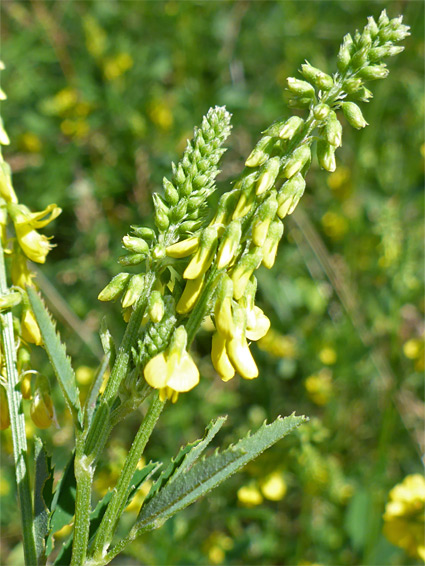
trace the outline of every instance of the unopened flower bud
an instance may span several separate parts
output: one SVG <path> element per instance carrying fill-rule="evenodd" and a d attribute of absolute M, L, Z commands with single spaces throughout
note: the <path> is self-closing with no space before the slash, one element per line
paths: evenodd
<path fill-rule="evenodd" d="M 144 239 L 127 235 L 123 237 L 123 246 L 128 250 L 133 253 L 138 254 L 147 254 L 149 250 L 149 247 L 147 243 Z"/>
<path fill-rule="evenodd" d="M 328 115 L 330 111 L 330 107 L 326 104 L 322 103 L 316 105 L 313 109 L 313 114 L 316 119 L 321 121 L 325 119 Z"/>
<path fill-rule="evenodd" d="M 381 13 L 378 20 L 378 26 L 381 28 L 389 24 L 390 21 L 388 17 L 385 8 Z"/>
<path fill-rule="evenodd" d="M 31 384 L 32 380 L 32 374 L 30 373 L 26 373 L 21 377 L 20 381 L 20 385 L 22 396 L 23 398 L 27 400 L 31 399 L 32 395 L 32 388 Z"/>
<path fill-rule="evenodd" d="M 298 173 L 311 158 L 311 152 L 309 144 L 304 144 L 296 149 L 293 153 L 288 159 L 283 169 L 283 173 L 285 177 L 289 179 Z"/>
<path fill-rule="evenodd" d="M 204 279 L 205 277 L 203 273 L 202 275 L 195 279 L 188 279 L 185 286 L 184 290 L 177 304 L 176 309 L 177 313 L 181 314 L 185 314 L 191 311 L 199 297 L 203 288 Z"/>
<path fill-rule="evenodd" d="M 217 268 L 222 269 L 228 265 L 232 260 L 238 248 L 242 232 L 240 220 L 233 220 L 227 227 L 222 237 L 222 239 L 217 256 Z"/>
<path fill-rule="evenodd" d="M 364 87 L 363 87 L 355 93 L 350 96 L 356 100 L 363 102 L 368 102 L 372 97 L 373 99 L 373 93 L 368 89 Z"/>
<path fill-rule="evenodd" d="M 238 373 L 245 379 L 252 379 L 258 377 L 258 369 L 249 348 L 245 335 L 239 335 L 226 342 L 226 348 L 230 361 Z"/>
<path fill-rule="evenodd" d="M 175 222 L 177 223 L 181 221 L 186 214 L 188 207 L 189 202 L 187 198 L 183 196 L 180 200 L 171 210 L 171 219 Z"/>
<path fill-rule="evenodd" d="M 267 236 L 266 240 L 263 246 L 263 256 L 262 263 L 267 269 L 271 269 L 274 265 L 277 253 L 279 243 L 283 235 L 284 229 L 283 223 L 279 220 L 275 220 L 270 226 Z"/>
<path fill-rule="evenodd" d="M 171 182 L 165 177 L 163 178 L 163 182 L 164 192 L 165 198 L 170 205 L 176 205 L 179 200 L 179 194 L 177 190 Z"/>
<path fill-rule="evenodd" d="M 298 96 L 308 98 L 312 98 L 315 93 L 314 87 L 308 82 L 291 77 L 287 78 L 288 90 Z"/>
<path fill-rule="evenodd" d="M 98 299 L 101 301 L 109 301 L 117 299 L 123 292 L 131 276 L 130 274 L 126 273 L 120 273 L 114 277 L 98 295 Z"/>
<path fill-rule="evenodd" d="M 39 327 L 32 311 L 31 308 L 25 306 L 23 309 L 21 321 L 21 334 L 23 339 L 27 342 L 32 343 L 38 346 L 42 344 L 42 339 Z"/>
<path fill-rule="evenodd" d="M 130 227 L 134 234 L 138 237 L 149 240 L 155 239 L 156 235 L 155 231 L 152 229 L 147 227 L 141 226 L 136 226 L 132 225 Z"/>
<path fill-rule="evenodd" d="M 247 285 L 252 274 L 259 266 L 262 260 L 263 252 L 261 247 L 255 247 L 245 254 L 233 269 L 231 276 L 234 286 L 234 297 L 237 301 L 241 298 L 245 291 Z"/>
<path fill-rule="evenodd" d="M 376 22 L 372 16 L 367 17 L 368 23 L 365 28 L 369 31 L 371 39 L 375 39 L 379 31 L 379 28 Z"/>
<path fill-rule="evenodd" d="M 166 248 L 166 255 L 170 257 L 177 258 L 181 258 L 186 257 L 190 255 L 196 251 L 199 245 L 199 237 L 191 237 L 171 245 Z"/>
<path fill-rule="evenodd" d="M 215 316 L 215 324 L 218 332 L 228 338 L 234 335 L 234 328 L 232 311 L 233 287 L 233 281 L 225 274 L 221 280 L 217 295 L 214 312 Z"/>
<path fill-rule="evenodd" d="M 364 118 L 360 109 L 355 103 L 351 102 L 343 102 L 341 105 L 342 109 L 347 120 L 350 124 L 357 129 L 361 129 L 368 125 Z"/>
<path fill-rule="evenodd" d="M 22 296 L 21 293 L 17 292 L 9 292 L 8 294 L 1 296 L 0 297 L 0 312 L 10 309 L 15 306 L 19 304 L 22 300 Z"/>
<path fill-rule="evenodd" d="M 312 66 L 307 62 L 301 66 L 303 75 L 308 81 L 313 83 L 318 89 L 325 90 L 330 90 L 334 84 L 333 80 L 331 76 Z"/>
<path fill-rule="evenodd" d="M 4 386 L 0 385 L 0 430 L 6 430 L 10 425 L 10 416 L 8 403 L 7 396 Z"/>
<path fill-rule="evenodd" d="M 211 264 L 216 250 L 218 237 L 216 228 L 212 227 L 208 227 L 202 231 L 199 248 L 186 268 L 183 275 L 184 279 L 195 279 L 207 271 Z"/>
<path fill-rule="evenodd" d="M 281 129 L 278 136 L 282 139 L 291 139 L 304 123 L 303 119 L 297 116 L 293 116 L 287 120 L 284 125 Z"/>
<path fill-rule="evenodd" d="M 259 208 L 256 217 L 252 230 L 252 239 L 255 245 L 262 247 L 267 236 L 268 230 L 271 222 L 274 218 L 276 214 L 278 206 L 276 198 L 276 194 L 272 194 Z"/>
<path fill-rule="evenodd" d="M 326 139 L 329 143 L 336 147 L 340 147 L 342 144 L 342 126 L 337 117 L 335 112 L 333 110 L 330 114 L 326 123 L 324 131 Z"/>
<path fill-rule="evenodd" d="M 153 323 L 157 323 L 161 321 L 164 315 L 164 302 L 160 292 L 156 290 L 151 293 L 149 298 L 148 309 L 148 313 Z"/>
<path fill-rule="evenodd" d="M 146 259 L 146 255 L 144 254 L 127 254 L 129 255 L 121 256 L 118 258 L 118 262 L 124 267 L 137 265 L 141 263 Z"/>
<path fill-rule="evenodd" d="M 369 47 L 368 46 L 364 47 L 363 47 L 355 52 L 352 56 L 352 64 L 354 68 L 359 68 L 363 66 L 368 60 L 368 55 Z"/>
<path fill-rule="evenodd" d="M 186 175 L 185 174 L 181 163 L 179 163 L 176 168 L 173 163 L 173 173 L 174 171 L 173 178 L 173 183 L 179 187 L 180 190 L 181 188 L 184 183 L 186 179 Z"/>
<path fill-rule="evenodd" d="M 242 179 L 240 183 L 239 181 L 235 187 L 235 188 L 239 188 L 239 184 L 241 189 L 241 190 L 238 202 L 231 218 L 235 220 L 244 216 L 250 211 L 253 203 L 255 199 L 254 184 L 257 177 L 257 172 L 254 173 Z"/>
<path fill-rule="evenodd" d="M 323 140 L 319 140 L 317 143 L 317 155 L 320 166 L 327 171 L 331 172 L 335 171 L 336 167 L 335 154 L 335 146 L 334 146 Z"/>
<path fill-rule="evenodd" d="M 343 87 L 344 91 L 348 94 L 352 94 L 356 92 L 362 87 L 363 83 L 361 79 L 357 77 L 351 77 L 353 78 L 346 79 L 343 83 Z"/>
<path fill-rule="evenodd" d="M 257 167 L 261 165 L 267 161 L 271 147 L 272 147 L 273 143 L 270 143 L 273 141 L 271 136 L 264 136 L 256 145 L 247 159 L 245 163 L 246 167 Z"/>
<path fill-rule="evenodd" d="M 298 173 L 284 184 L 279 192 L 277 199 L 278 203 L 278 209 L 277 214 L 282 220 L 287 214 L 291 214 L 294 210 L 304 192 L 306 183 L 302 175 Z"/>
<path fill-rule="evenodd" d="M 10 167 L 6 162 L 2 161 L 0 164 L 0 196 L 7 202 L 17 203 L 18 201 L 17 197 L 13 188 L 11 180 L 11 171 Z"/>
<path fill-rule="evenodd" d="M 259 195 L 265 192 L 271 188 L 274 184 L 277 177 L 279 173 L 280 165 L 280 157 L 273 157 L 266 162 L 263 166 L 260 172 L 256 185 L 256 194 Z"/>
<path fill-rule="evenodd" d="M 366 80 L 373 80 L 386 78 L 388 76 L 389 72 L 388 68 L 383 64 L 379 65 L 367 66 L 362 68 L 359 73 L 360 77 Z"/>
<path fill-rule="evenodd" d="M 156 225 L 160 230 L 164 230 L 168 228 L 169 224 L 169 209 L 162 200 L 160 196 L 156 193 L 154 193 L 153 198 L 155 210 L 154 220 Z"/>
<path fill-rule="evenodd" d="M 127 288 L 122 300 L 122 307 L 125 308 L 129 307 L 136 303 L 143 291 L 144 287 L 145 275 L 143 274 L 137 274 L 133 275 L 129 281 Z"/>
<path fill-rule="evenodd" d="M 211 357 L 213 366 L 224 382 L 228 381 L 234 377 L 235 373 L 235 369 L 229 359 L 226 349 L 226 340 L 224 336 L 217 332 L 213 334 L 212 341 Z"/>
<path fill-rule="evenodd" d="M 337 57 L 337 66 L 340 73 L 343 73 L 348 67 L 350 63 L 351 59 L 351 52 L 353 45 L 353 41 L 351 35 L 347 34 L 344 38 Z"/>

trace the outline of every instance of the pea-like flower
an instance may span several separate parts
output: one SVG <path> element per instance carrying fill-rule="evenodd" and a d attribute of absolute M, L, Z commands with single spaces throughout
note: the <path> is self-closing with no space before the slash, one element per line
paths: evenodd
<path fill-rule="evenodd" d="M 194 361 L 186 349 L 187 341 L 186 329 L 181 326 L 176 329 L 174 334 L 168 351 L 158 354 L 149 361 L 145 367 L 144 374 L 147 383 L 152 387 L 160 390 L 160 395 L 162 399 L 170 398 L 174 402 L 177 398 L 179 392 L 187 392 L 197 385 L 199 381 L 199 371 Z"/>
<path fill-rule="evenodd" d="M 13 221 L 19 245 L 26 256 L 31 260 L 37 263 L 44 263 L 47 255 L 52 247 L 48 237 L 38 233 L 37 230 L 44 227 L 52 221 L 61 213 L 61 209 L 54 204 L 50 204 L 42 211 L 32 213 L 26 206 L 21 204 L 9 203 L 7 207 L 10 215 Z"/>

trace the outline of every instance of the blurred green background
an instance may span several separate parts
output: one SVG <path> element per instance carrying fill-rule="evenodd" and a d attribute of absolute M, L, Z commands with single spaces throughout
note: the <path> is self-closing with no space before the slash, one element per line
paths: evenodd
<path fill-rule="evenodd" d="M 209 362 L 210 334 L 201 333 L 194 349 L 203 377 L 201 384 L 167 409 L 147 453 L 148 459 L 173 457 L 181 444 L 199 437 L 211 417 L 228 413 L 228 422 L 219 440 L 226 444 L 268 419 L 294 412 L 310 416 L 310 423 L 271 450 L 213 494 L 165 524 L 163 528 L 139 539 L 115 564 L 405 565 L 418 563 L 382 537 L 382 517 L 389 490 L 408 474 L 420 472 L 424 445 L 423 400 L 423 153 L 424 3 L 413 1 L 233 1 L 37 2 L 4 1 L 1 7 L 1 56 L 7 67 L 0 78 L 8 98 L 1 110 L 12 144 L 5 150 L 20 201 L 39 211 L 53 201 L 63 208 L 62 216 L 44 232 L 53 235 L 56 246 L 40 270 L 39 283 L 67 341 L 82 389 L 86 388 L 101 352 L 97 331 L 104 315 L 117 338 L 124 328 L 119 305 L 99 304 L 97 294 L 119 269 L 116 260 L 121 253 L 121 239 L 131 224 L 150 224 L 151 193 L 159 188 L 163 175 L 170 175 L 170 162 L 178 160 L 190 134 L 211 105 L 226 105 L 233 115 L 233 132 L 219 178 L 219 190 L 227 189 L 259 135 L 276 118 L 289 116 L 284 93 L 285 78 L 294 75 L 304 59 L 327 72 L 333 72 L 341 36 L 365 25 L 367 17 L 386 8 L 391 18 L 402 13 L 413 34 L 405 41 L 406 51 L 389 62 L 389 79 L 371 84 L 375 97 L 363 110 L 370 127 L 356 132 L 344 123 L 343 147 L 337 151 L 337 172 L 328 175 L 314 164 L 307 178 L 307 193 L 287 226 L 274 270 L 260 270 L 258 302 L 272 321 L 273 333 L 253 348 L 261 376 L 251 383 L 237 378 L 223 385 Z M 8 431 L 2 435 L 1 519 L 2 523 L 1 564 L 20 565 L 19 522 L 15 502 Z M 120 427 L 96 476 L 98 495 L 110 488 L 140 420 L 139 412 Z M 69 419 L 57 394 L 59 429 L 40 433 L 52 449 L 58 470 L 63 466 L 73 438 Z M 35 347 L 32 361 L 52 378 L 43 352 Z M 28 435 L 36 433 L 29 421 Z"/>

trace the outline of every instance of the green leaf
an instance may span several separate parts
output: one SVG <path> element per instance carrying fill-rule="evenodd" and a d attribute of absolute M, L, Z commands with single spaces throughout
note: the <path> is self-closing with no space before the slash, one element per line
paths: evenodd
<path fill-rule="evenodd" d="M 34 529 L 37 557 L 38 564 L 44 564 L 45 560 L 46 544 L 46 540 L 49 530 L 50 507 L 52 502 L 53 480 L 53 469 L 51 463 L 51 458 L 47 453 L 40 438 L 35 437 L 35 467 L 34 490 Z"/>
<path fill-rule="evenodd" d="M 75 423 L 81 426 L 82 422 L 78 388 L 76 382 L 75 374 L 70 362 L 69 358 L 66 354 L 65 346 L 62 343 L 49 313 L 35 290 L 31 287 L 27 287 L 27 291 L 31 306 L 41 332 L 42 337 L 45 349 L 58 380 L 66 402 L 73 416 Z"/>
<path fill-rule="evenodd" d="M 162 473 L 149 492 L 144 502 L 144 506 L 169 482 L 174 481 L 180 474 L 189 469 L 193 465 L 223 425 L 228 417 L 224 416 L 210 422 L 206 429 L 204 437 L 186 445 L 185 447 L 181 447 L 179 452 Z"/>
<path fill-rule="evenodd" d="M 222 452 L 217 451 L 212 455 L 201 460 L 185 473 L 179 475 L 174 481 L 170 481 L 147 504 L 143 506 L 130 535 L 132 539 L 144 532 L 158 528 L 169 518 L 195 501 L 206 494 L 264 451 L 293 430 L 307 419 L 303 416 L 299 417 L 292 415 L 285 418 L 279 417 L 270 425 L 264 424 L 257 432 L 242 439 L 235 445 Z"/>
<path fill-rule="evenodd" d="M 76 479 L 74 473 L 74 464 L 75 454 L 73 453 L 65 468 L 62 476 L 57 487 L 53 497 L 51 508 L 50 533 L 47 542 L 47 554 L 50 553 L 53 547 L 53 534 L 60 530 L 61 528 L 70 523 L 73 518 L 75 511 Z"/>

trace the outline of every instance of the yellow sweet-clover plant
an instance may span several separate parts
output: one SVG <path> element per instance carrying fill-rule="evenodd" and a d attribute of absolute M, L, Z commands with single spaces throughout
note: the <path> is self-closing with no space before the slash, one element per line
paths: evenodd
<path fill-rule="evenodd" d="M 8 165 L 0 159 L 0 288 L 2 379 L 0 390 L 1 428 L 11 425 L 26 565 L 44 564 L 53 546 L 53 533 L 68 528 L 60 511 L 63 499 L 75 492 L 73 528 L 69 538 L 56 553 L 55 564 L 100 566 L 108 563 L 139 535 L 161 526 L 169 517 L 199 498 L 302 423 L 305 417 L 281 417 L 223 451 L 199 458 L 226 419 L 220 417 L 208 425 L 204 438 L 183 448 L 161 474 L 156 463 L 140 464 L 144 449 L 167 400 L 173 401 L 196 386 L 202 377 L 189 349 L 203 321 L 212 320 L 211 358 L 215 370 L 224 382 L 238 374 L 246 380 L 257 378 L 260 372 L 248 344 L 261 339 L 266 347 L 270 320 L 255 303 L 257 284 L 255 273 L 260 265 L 272 269 L 283 234 L 285 218 L 294 211 L 306 187 L 305 177 L 315 150 L 320 167 L 332 173 L 336 167 L 335 152 L 342 142 L 342 127 L 337 112 L 342 111 L 348 123 L 359 130 L 367 125 L 357 102 L 366 102 L 373 96 L 364 83 L 387 77 L 388 69 L 381 61 L 404 50 L 396 44 L 409 35 L 401 17 L 390 20 L 384 10 L 377 21 L 370 17 L 363 32 L 345 36 L 338 55 L 338 70 L 330 76 L 306 62 L 301 69 L 302 79 L 288 78 L 289 104 L 307 114 L 277 121 L 267 128 L 246 161 L 244 169 L 228 192 L 222 194 L 212 215 L 207 200 L 216 189 L 215 180 L 230 128 L 230 115 L 224 107 L 210 108 L 177 165 L 173 165 L 171 179 L 163 178 L 163 194 L 153 194 L 155 229 L 135 225 L 123 239 L 124 255 L 118 259 L 123 268 L 136 266 L 138 272 L 122 270 L 98 295 L 103 302 L 120 299 L 126 330 L 117 349 L 106 326 L 100 330 L 105 356 L 82 407 L 76 377 L 49 315 L 33 286 L 33 274 L 27 260 L 44 264 L 52 243 L 38 231 L 57 217 L 61 210 L 53 203 L 41 212 L 32 212 L 17 200 Z M 27 447 L 22 399 L 31 399 L 30 415 L 38 429 L 47 427 L 56 420 L 48 380 L 30 367 L 27 343 L 44 346 L 73 419 L 75 430 L 75 449 L 54 494 L 51 462 L 40 440 L 36 440 L 35 498 L 37 513 L 33 510 L 28 472 Z M 113 488 L 92 510 L 91 499 L 97 464 L 113 428 L 148 397 L 151 401 Z M 239 500 L 256 504 L 264 497 L 277 501 L 285 496 L 286 486 L 279 471 L 258 487 L 250 485 L 238 491 Z M 127 535 L 113 543 L 120 517 L 139 492 L 145 496 L 140 510 Z M 131 64 L 131 59 L 114 63 L 123 73 Z M 0 144 L 8 144 L 7 133 L 0 127 Z M 103 46 L 91 46 L 100 58 Z M 112 81 L 118 74 L 104 71 Z"/>

